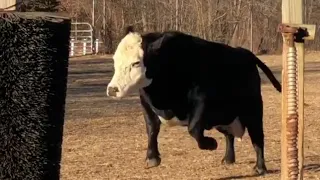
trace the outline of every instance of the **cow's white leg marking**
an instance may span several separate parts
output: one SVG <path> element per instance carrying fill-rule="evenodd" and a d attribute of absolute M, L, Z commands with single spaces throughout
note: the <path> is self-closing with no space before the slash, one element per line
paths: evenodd
<path fill-rule="evenodd" d="M 188 125 L 188 121 L 186 120 L 180 120 L 176 117 L 171 118 L 173 119 L 167 120 L 160 116 L 158 116 L 162 124 L 172 127 L 173 126 L 183 126 Z"/>

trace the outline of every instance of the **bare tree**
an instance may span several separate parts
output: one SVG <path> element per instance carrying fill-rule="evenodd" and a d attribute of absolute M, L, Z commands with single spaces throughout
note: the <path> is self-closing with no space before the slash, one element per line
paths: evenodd
<path fill-rule="evenodd" d="M 103 39 L 107 52 L 113 52 L 122 35 L 123 29 L 128 25 L 134 25 L 137 30 L 142 32 L 153 31 L 178 30 L 210 40 L 226 43 L 235 46 L 241 46 L 246 48 L 250 48 L 251 40 L 251 33 L 250 28 L 253 23 L 252 32 L 253 36 L 252 43 L 253 51 L 257 53 L 274 52 L 281 50 L 282 45 L 281 34 L 277 32 L 277 27 L 281 20 L 281 0 L 183 0 L 96 0 L 94 28 L 97 38 Z M 92 0 L 61 0 L 62 5 L 66 8 L 70 15 L 75 20 L 85 22 L 91 22 Z M 306 5 L 305 12 L 306 16 L 305 21 L 308 23 L 319 24 L 320 8 L 320 1 L 316 0 L 305 0 Z M 315 40 L 306 42 L 307 49 L 315 50 L 320 48 L 320 38 L 318 35 Z M 252 4 L 252 14 L 250 10 Z"/>

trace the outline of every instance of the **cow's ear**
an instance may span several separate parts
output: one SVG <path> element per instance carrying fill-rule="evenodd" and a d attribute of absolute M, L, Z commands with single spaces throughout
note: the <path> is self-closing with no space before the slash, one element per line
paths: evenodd
<path fill-rule="evenodd" d="M 125 28 L 124 35 L 126 35 L 131 32 L 134 32 L 134 27 L 130 25 L 131 26 L 128 26 Z"/>
<path fill-rule="evenodd" d="M 149 47 L 149 52 L 159 52 L 159 51 L 168 40 L 168 39 L 167 35 L 164 35 L 160 37 L 159 38 L 151 43 Z"/>
<path fill-rule="evenodd" d="M 127 34 L 135 32 L 134 29 L 134 27 L 130 25 L 126 27 L 125 28 L 121 34 L 120 32 L 120 36 L 123 36 L 120 38 L 124 38 Z"/>

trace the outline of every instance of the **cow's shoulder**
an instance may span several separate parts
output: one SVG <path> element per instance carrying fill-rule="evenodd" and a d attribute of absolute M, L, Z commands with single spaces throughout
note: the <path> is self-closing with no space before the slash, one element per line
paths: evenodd
<path fill-rule="evenodd" d="M 166 117 L 170 118 L 172 116 L 176 116 L 181 118 L 185 118 L 188 111 L 189 99 L 188 93 L 189 89 L 183 89 L 183 91 L 179 91 L 178 89 L 174 89 L 174 87 L 166 86 L 158 86 L 157 82 L 154 82 L 154 84 L 140 90 L 140 94 L 149 104 L 154 110 L 157 114 L 161 115 L 161 113 Z"/>

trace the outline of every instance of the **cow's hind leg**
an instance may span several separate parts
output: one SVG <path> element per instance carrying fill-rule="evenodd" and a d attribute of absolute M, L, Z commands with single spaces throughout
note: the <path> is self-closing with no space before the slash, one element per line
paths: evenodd
<path fill-rule="evenodd" d="M 152 110 L 148 103 L 147 103 L 143 97 L 140 97 L 141 102 L 145 121 L 146 125 L 146 129 L 148 138 L 148 144 L 146 158 L 147 168 L 155 167 L 159 165 L 160 165 L 161 161 L 160 154 L 158 148 L 158 142 L 157 140 L 160 129 L 160 125 L 161 123 L 159 119 L 156 115 Z"/>
<path fill-rule="evenodd" d="M 262 175 L 268 172 L 265 164 L 264 153 L 264 142 L 263 121 L 262 122 L 263 115 L 263 110 L 262 99 L 260 99 L 252 103 L 252 104 L 249 109 L 248 108 L 242 116 L 240 116 L 241 121 L 244 122 L 244 123 L 247 128 L 248 133 L 251 139 L 252 144 L 256 153 L 256 160 L 257 158 L 256 164 L 254 167 L 255 174 Z"/>
<path fill-rule="evenodd" d="M 192 126 L 189 125 L 188 129 L 189 133 L 197 142 L 199 148 L 203 150 L 216 150 L 217 148 L 217 142 L 214 138 L 210 137 L 204 136 L 204 130 L 200 125 L 196 125 Z"/>
<path fill-rule="evenodd" d="M 204 129 L 205 131 L 204 124 L 204 115 L 205 111 L 204 100 L 201 98 L 200 98 L 196 100 L 195 105 L 196 108 L 194 110 L 191 114 L 188 126 L 188 131 L 191 136 L 196 140 L 199 148 L 203 150 L 213 150 L 217 149 L 217 142 L 214 138 L 210 137 L 204 136 Z"/>
<path fill-rule="evenodd" d="M 231 164 L 235 163 L 235 158 L 234 141 L 234 136 L 228 132 L 225 128 L 221 127 L 217 127 L 216 129 L 225 136 L 226 146 L 225 155 L 221 162 L 223 164 Z"/>

